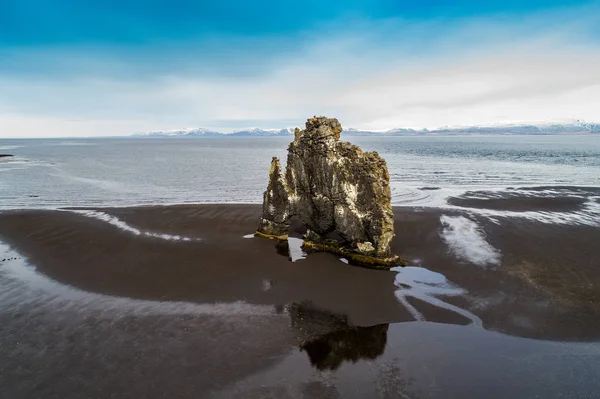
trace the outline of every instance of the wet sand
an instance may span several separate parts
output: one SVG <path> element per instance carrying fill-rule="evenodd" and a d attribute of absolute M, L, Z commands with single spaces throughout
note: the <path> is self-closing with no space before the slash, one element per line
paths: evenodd
<path fill-rule="evenodd" d="M 579 393 L 580 398 L 600 387 L 592 375 L 600 370 L 589 365 L 600 363 L 600 272 L 600 229 L 588 226 L 549 225 L 516 218 L 504 218 L 499 223 L 457 211 L 395 207 L 396 231 L 392 249 L 425 269 L 424 278 L 442 278 L 445 285 L 413 283 L 401 285 L 396 271 L 375 271 L 347 265 L 331 254 L 316 253 L 294 262 L 279 253 L 274 241 L 243 237 L 253 233 L 260 213 L 260 205 L 186 205 L 178 206 L 94 209 L 94 217 L 72 211 L 13 211 L 0 213 L 0 239 L 9 245 L 0 256 L 0 364 L 2 397 L 190 397 L 376 397 L 480 397 L 490 386 L 498 388 L 490 397 L 530 397 L 534 394 Z M 500 253 L 499 264 L 474 264 L 447 245 L 440 216 L 467 217 L 481 228 L 488 243 Z M 464 379 L 469 374 L 485 381 L 468 390 L 451 369 L 451 362 L 460 362 Z M 549 379 L 575 369 L 581 379 Z M 295 224 L 292 236 L 301 237 L 302 229 Z"/>
<path fill-rule="evenodd" d="M 502 191 L 469 191 L 459 196 L 448 198 L 447 203 L 451 205 L 467 208 L 471 208 L 518 212 L 526 212 L 530 211 L 545 212 L 572 212 L 582 210 L 589 197 L 599 195 L 600 191 L 596 188 L 589 187 L 583 188 L 566 186 L 550 187 L 543 187 L 516 188 Z"/>
<path fill-rule="evenodd" d="M 517 212 L 536 211 L 563 212 L 569 212 L 579 210 L 586 201 L 584 198 L 563 197 L 543 198 L 538 197 L 526 198 L 519 198 L 519 201 L 514 201 L 514 198 L 487 198 L 483 199 L 454 197 L 448 200 L 448 204 L 469 208 L 474 208 L 513 211 Z"/>

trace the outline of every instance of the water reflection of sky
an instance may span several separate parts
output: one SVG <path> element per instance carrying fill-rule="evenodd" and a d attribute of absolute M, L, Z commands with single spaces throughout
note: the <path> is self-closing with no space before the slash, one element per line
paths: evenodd
<path fill-rule="evenodd" d="M 179 302 L 168 303 L 116 297 L 85 292 L 54 281 L 39 273 L 8 246 L 0 243 L 0 305 L 5 312 L 36 307 L 49 315 L 47 320 L 37 313 L 28 316 L 52 326 L 63 315 L 77 319 L 78 314 L 89 320 L 99 317 L 114 321 L 126 315 L 147 316 L 151 315 L 206 314 L 220 317 L 227 315 L 285 318 L 297 316 L 290 327 L 302 343 L 270 368 L 259 370 L 247 377 L 212 393 L 210 397 L 228 398 L 240 393 L 275 393 L 270 397 L 318 397 L 323 392 L 341 397 L 417 397 L 423 392 L 425 397 L 557 397 L 568 393 L 573 397 L 591 397 L 600 388 L 597 376 L 600 351 L 597 343 L 568 343 L 519 338 L 478 328 L 426 322 L 357 327 L 347 322 L 344 316 L 305 307 L 278 309 L 271 306 L 239 303 L 223 304 L 190 304 Z M 476 325 L 481 325 L 477 318 L 464 310 L 445 303 L 442 298 L 466 294 L 465 290 L 453 284 L 444 275 L 416 266 L 395 269 L 396 295 L 401 302 L 413 297 L 468 317 Z M 139 346 L 143 353 L 152 353 L 159 341 L 162 350 L 174 358 L 185 360 L 190 355 L 188 345 L 182 345 L 181 336 L 155 335 L 150 347 Z M 139 345 L 142 336 L 155 333 L 142 328 L 135 330 L 135 324 L 120 339 L 131 340 L 131 345 Z M 227 328 L 255 329 L 254 323 L 228 323 Z M 171 367 L 183 374 L 186 363 L 177 361 Z M 193 336 L 194 341 L 208 339 L 200 328 Z M 223 340 L 216 343 L 228 348 L 240 343 Z M 93 347 L 77 348 L 73 351 L 84 354 Z M 104 335 L 112 340 L 116 336 Z M 158 367 L 150 372 L 160 372 Z"/>
<path fill-rule="evenodd" d="M 109 318 L 126 314 L 145 315 L 155 315 L 198 314 L 219 316 L 232 315 L 247 315 L 270 316 L 277 314 L 271 306 L 249 304 L 241 301 L 226 303 L 199 303 L 147 300 L 113 296 L 85 291 L 56 281 L 37 271 L 36 267 L 30 264 L 19 254 L 4 243 L 0 241 L 0 311 L 10 311 L 26 305 L 35 306 L 38 310 L 45 308 L 50 313 L 59 311 L 63 312 L 86 313 L 90 312 L 104 315 Z"/>
<path fill-rule="evenodd" d="M 460 308 L 443 301 L 438 297 L 449 296 L 456 296 L 464 294 L 465 290 L 448 281 L 446 277 L 440 273 L 434 272 L 422 267 L 411 266 L 392 268 L 393 271 L 397 272 L 395 283 L 398 288 L 395 292 L 396 298 L 406 307 L 416 320 L 425 322 L 425 318 L 406 298 L 411 297 L 419 299 L 437 307 L 449 310 L 459 314 L 469 319 L 475 326 L 482 327 L 482 322 L 480 318 L 466 310 Z"/>

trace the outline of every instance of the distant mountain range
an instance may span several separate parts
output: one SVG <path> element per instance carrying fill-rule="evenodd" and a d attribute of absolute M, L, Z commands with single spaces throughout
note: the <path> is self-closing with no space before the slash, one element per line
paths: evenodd
<path fill-rule="evenodd" d="M 343 134 L 350 136 L 415 136 L 438 135 L 483 135 L 487 134 L 520 135 L 544 135 L 590 133 L 600 133 L 600 124 L 577 121 L 570 123 L 515 124 L 484 126 L 449 127 L 434 129 L 423 129 L 397 128 L 384 131 L 372 131 L 349 128 L 344 130 Z M 269 137 L 292 136 L 295 128 L 273 129 L 264 129 L 254 128 L 241 130 L 230 133 L 224 133 L 202 128 L 195 128 L 169 131 L 159 131 L 134 134 L 133 137 L 219 137 L 223 136 L 234 137 Z"/>
<path fill-rule="evenodd" d="M 232 133 L 224 133 L 202 128 L 194 128 L 192 129 L 187 129 L 167 131 L 159 131 L 134 134 L 133 137 L 218 137 L 222 136 L 235 137 L 266 137 L 289 136 L 293 135 L 294 131 L 294 128 L 277 129 L 265 129 L 253 128 L 236 131 Z"/>
<path fill-rule="evenodd" d="M 572 123 L 515 124 L 504 124 L 484 126 L 447 127 L 435 129 L 424 129 L 396 128 L 381 132 L 375 132 L 366 130 L 348 129 L 344 131 L 347 135 L 364 136 L 371 136 L 375 135 L 386 136 L 431 135 L 480 135 L 489 134 L 512 135 L 545 135 L 564 134 L 587 133 L 600 133 L 600 124 L 576 121 Z"/>

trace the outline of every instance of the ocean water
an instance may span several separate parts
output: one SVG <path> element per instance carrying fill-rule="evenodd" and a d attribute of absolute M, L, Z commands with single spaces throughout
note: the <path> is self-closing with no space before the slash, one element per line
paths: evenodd
<path fill-rule="evenodd" d="M 0 159 L 0 209 L 117 206 L 187 203 L 260 203 L 267 180 L 268 169 L 272 157 L 277 156 L 285 162 L 286 151 L 290 138 L 186 138 L 151 139 L 113 138 L 94 139 L 0 140 L 0 152 L 14 154 L 14 158 Z M 580 135 L 576 136 L 477 136 L 455 137 L 351 137 L 345 138 L 367 150 L 375 150 L 387 160 L 391 178 L 393 205 L 405 206 L 451 207 L 447 198 L 496 197 L 516 193 L 521 196 L 584 198 L 583 214 L 575 215 L 574 219 L 593 220 L 596 216 L 600 183 L 600 135 Z M 499 216 L 498 209 L 478 210 L 490 217 Z M 510 210 L 503 210 L 499 215 L 510 215 Z M 528 215 L 541 220 L 543 214 Z M 554 216 L 546 214 L 545 219 L 555 220 Z"/>

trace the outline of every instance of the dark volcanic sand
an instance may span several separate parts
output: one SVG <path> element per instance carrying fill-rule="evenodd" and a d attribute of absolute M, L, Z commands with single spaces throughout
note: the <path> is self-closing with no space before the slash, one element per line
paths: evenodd
<path fill-rule="evenodd" d="M 462 207 L 499 210 L 503 210 L 520 212 L 531 211 L 568 212 L 575 211 L 581 209 L 586 200 L 582 198 L 564 197 L 554 197 L 550 198 L 536 197 L 527 198 L 522 196 L 518 201 L 514 201 L 514 198 L 490 198 L 482 199 L 454 197 L 447 200 L 448 204 Z"/>
<path fill-rule="evenodd" d="M 447 203 L 451 205 L 467 208 L 472 208 L 520 212 L 534 211 L 555 212 L 571 212 L 581 210 L 587 201 L 587 196 L 594 194 L 595 190 L 591 188 L 586 191 L 581 191 L 580 189 L 568 187 L 538 187 L 529 189 L 522 188 L 511 191 L 492 192 L 488 191 L 480 191 L 468 192 L 460 196 L 448 198 Z"/>
<path fill-rule="evenodd" d="M 549 225 L 518 219 L 503 219 L 501 225 L 475 219 L 485 232 L 487 241 L 502 253 L 501 265 L 478 266 L 456 256 L 441 237 L 440 210 L 395 209 L 397 233 L 392 249 L 433 272 L 442 273 L 464 294 L 432 297 L 405 296 L 407 303 L 423 315 L 419 323 L 398 298 L 412 289 L 395 286 L 396 272 L 376 271 L 345 265 L 335 255 L 320 253 L 292 263 L 278 252 L 273 241 L 242 236 L 254 233 L 261 206 L 245 205 L 191 205 L 183 206 L 99 209 L 142 232 L 138 235 L 85 215 L 64 211 L 15 211 L 0 213 L 0 238 L 11 246 L 0 258 L 0 398 L 208 397 L 272 398 L 402 397 L 593 397 L 600 388 L 600 295 L 600 228 Z M 201 238 L 201 241 L 170 241 L 145 234 L 149 232 Z"/>

